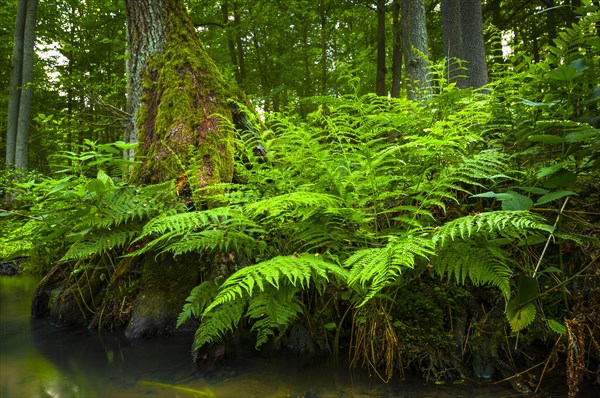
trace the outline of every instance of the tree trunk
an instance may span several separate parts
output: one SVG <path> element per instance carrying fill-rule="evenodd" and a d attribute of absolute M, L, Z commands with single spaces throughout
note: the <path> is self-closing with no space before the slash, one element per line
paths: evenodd
<path fill-rule="evenodd" d="M 134 182 L 155 183 L 178 177 L 186 171 L 181 169 L 181 164 L 188 165 L 190 158 L 190 146 L 196 147 L 197 152 L 194 157 L 201 164 L 197 165 L 202 171 L 192 188 L 200 188 L 217 183 L 231 180 L 233 173 L 233 131 L 223 118 L 231 120 L 231 113 L 227 101 L 232 95 L 216 66 L 206 53 L 193 27 L 182 0 L 127 0 L 126 5 L 130 54 L 128 67 L 130 111 L 134 116 L 134 134 L 140 142 L 138 150 L 144 157 L 139 167 L 133 171 L 131 178 Z"/>
<path fill-rule="evenodd" d="M 465 88 L 465 80 L 460 78 L 462 72 L 461 67 L 461 63 L 463 59 L 463 49 L 461 23 L 461 13 L 460 0 L 442 0 L 441 6 L 443 34 L 444 52 L 447 59 L 447 81 L 456 83 L 458 87 Z"/>
<path fill-rule="evenodd" d="M 403 49 L 408 87 L 408 99 L 426 99 L 430 97 L 431 93 L 431 87 L 428 64 L 428 56 L 429 56 L 425 15 L 425 7 L 424 0 L 401 0 L 401 10 Z"/>
<path fill-rule="evenodd" d="M 9 92 L 6 157 L 6 167 L 13 167 L 26 170 L 28 161 L 28 143 L 31 120 L 31 110 L 33 95 L 33 89 L 32 85 L 35 43 L 37 0 L 19 0 L 15 25 L 12 68 Z"/>
<path fill-rule="evenodd" d="M 240 70 L 237 58 L 237 52 L 235 46 L 235 42 L 232 33 L 232 25 L 229 18 L 229 6 L 228 1 L 224 1 L 221 5 L 222 19 L 228 46 L 229 53 L 232 64 L 234 66 L 235 72 L 234 72 L 236 81 L 239 86 L 242 83 Z"/>
<path fill-rule="evenodd" d="M 241 82 L 245 82 L 246 78 L 245 61 L 244 48 L 244 44 L 242 39 L 241 26 L 241 22 L 238 3 L 234 1 L 233 6 L 234 24 L 236 28 L 237 57 L 238 63 L 239 64 L 240 78 Z"/>
<path fill-rule="evenodd" d="M 481 0 L 442 0 L 442 15 L 444 50 L 447 57 L 448 73 L 448 81 L 457 83 L 457 86 L 462 88 L 469 87 L 478 88 L 488 83 L 487 67 L 482 24 L 482 9 Z"/>
<path fill-rule="evenodd" d="M 399 0 L 394 0 L 392 5 L 393 23 L 392 29 L 393 31 L 393 42 L 392 65 L 392 76 L 391 97 L 398 98 L 400 95 L 400 89 L 402 69 L 402 38 L 400 22 L 400 5 Z"/>
<path fill-rule="evenodd" d="M 486 57 L 483 33 L 482 20 L 482 7 L 481 0 L 461 0 L 461 18 L 462 34 L 463 54 L 464 58 L 467 63 L 468 72 L 468 76 L 466 80 L 466 86 L 476 88 L 481 87 L 488 83 L 488 78 Z"/>
<path fill-rule="evenodd" d="M 376 87 L 376 94 L 382 96 L 386 95 L 385 82 L 386 68 L 385 64 L 386 56 L 385 30 L 386 8 L 385 0 L 377 0 L 376 6 L 378 18 L 377 43 L 378 43 L 377 50 L 377 64 Z"/>
<path fill-rule="evenodd" d="M 319 3 L 320 22 L 321 34 L 321 57 L 320 61 L 321 65 L 321 84 L 320 95 L 327 95 L 327 80 L 328 74 L 327 53 L 328 49 L 327 32 L 327 22 L 328 20 L 327 15 L 328 5 L 324 4 L 324 0 Z"/>

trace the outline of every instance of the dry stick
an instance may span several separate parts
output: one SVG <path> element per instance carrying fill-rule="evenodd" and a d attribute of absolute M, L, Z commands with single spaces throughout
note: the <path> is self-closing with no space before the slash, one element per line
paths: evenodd
<path fill-rule="evenodd" d="M 540 376 L 539 382 L 538 383 L 534 391 L 534 394 L 536 394 L 541 386 L 542 381 L 549 363 L 554 353 L 552 351 L 544 363 L 544 367 Z M 560 335 L 556 341 L 553 350 L 554 352 L 554 349 L 562 337 L 562 335 Z"/>
<path fill-rule="evenodd" d="M 533 273 L 533 277 L 535 277 L 538 270 L 541 264 L 546 251 L 553 236 L 551 233 L 547 240 L 543 250 L 537 264 Z M 564 202 L 558 214 L 554 224 L 555 229 L 557 225 L 567 203 L 569 199 L 569 197 L 567 197 Z"/>

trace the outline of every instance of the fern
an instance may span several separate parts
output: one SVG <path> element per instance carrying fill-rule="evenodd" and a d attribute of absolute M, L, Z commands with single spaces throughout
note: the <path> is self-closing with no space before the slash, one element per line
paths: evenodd
<path fill-rule="evenodd" d="M 239 270 L 229 277 L 220 287 L 214 299 L 203 311 L 200 325 L 196 333 L 195 342 L 196 348 L 220 338 L 235 328 L 244 316 L 254 322 L 252 329 L 257 332 L 257 347 L 261 345 L 273 334 L 275 329 L 284 329 L 294 321 L 303 310 L 296 293 L 303 289 L 307 289 L 311 283 L 320 289 L 328 282 L 330 274 L 344 281 L 347 273 L 343 268 L 324 260 L 319 256 L 304 254 L 298 255 L 277 257 Z M 186 314 L 183 318 L 201 306 L 191 305 L 185 309 Z M 194 297 L 187 300 L 192 303 L 199 301 Z"/>
<path fill-rule="evenodd" d="M 192 290 L 187 298 L 182 310 L 177 319 L 177 327 L 181 326 L 188 320 L 193 317 L 200 319 L 205 308 L 210 304 L 217 292 L 219 286 L 213 281 L 204 281 L 193 289 Z"/>
<path fill-rule="evenodd" d="M 278 217 L 284 214 L 288 217 L 299 217 L 304 220 L 321 209 L 326 209 L 329 207 L 338 207 L 340 204 L 340 199 L 332 195 L 313 192 L 298 191 L 277 196 L 246 205 L 245 209 L 250 215 L 255 217 L 267 213 L 270 218 Z"/>
<path fill-rule="evenodd" d="M 389 243 L 384 248 L 374 248 L 359 250 L 349 257 L 343 264 L 350 269 L 347 281 L 349 286 L 360 289 L 367 287 L 367 292 L 358 307 L 365 304 L 385 287 L 394 282 L 406 268 L 413 268 L 418 257 L 426 258 L 434 253 L 431 240 L 410 234 L 406 234 L 400 237 L 390 237 Z"/>
<path fill-rule="evenodd" d="M 83 260 L 88 259 L 96 255 L 101 255 L 111 250 L 124 248 L 139 234 L 140 229 L 119 229 L 115 230 L 102 230 L 89 233 L 86 237 L 71 244 L 67 252 L 60 261 L 64 262 L 74 260 Z"/>
<path fill-rule="evenodd" d="M 258 348 L 268 341 L 269 337 L 274 336 L 276 330 L 283 331 L 295 321 L 303 311 L 303 306 L 301 301 L 297 295 L 299 289 L 287 283 L 283 283 L 278 289 L 267 288 L 266 291 L 253 296 L 249 302 L 246 315 L 253 323 L 251 330 L 257 332 L 257 336 L 255 346 Z"/>
<path fill-rule="evenodd" d="M 205 314 L 209 313 L 213 308 L 246 295 L 252 296 L 256 286 L 261 292 L 265 291 L 265 285 L 270 285 L 278 289 L 281 280 L 286 280 L 294 287 L 307 288 L 310 282 L 320 285 L 329 280 L 329 273 L 342 279 L 346 279 L 346 271 L 342 268 L 326 261 L 319 256 L 308 254 L 301 255 L 283 256 L 275 257 L 257 264 L 240 269 L 228 278 L 222 285 L 219 292 L 212 303 L 205 309 Z"/>
<path fill-rule="evenodd" d="M 261 244 L 255 239 L 254 235 L 259 235 L 264 232 L 262 228 L 243 214 L 239 209 L 232 207 L 220 207 L 202 211 L 180 213 L 156 217 L 146 224 L 137 241 L 150 237 L 154 238 L 137 251 L 130 255 L 137 255 L 150 251 L 171 252 L 176 255 L 193 251 L 216 250 L 226 251 L 232 249 L 249 253 L 255 248 L 260 248 Z"/>
<path fill-rule="evenodd" d="M 496 211 L 481 213 L 475 215 L 462 217 L 451 221 L 438 228 L 432 236 L 432 241 L 443 246 L 447 238 L 454 240 L 457 238 L 466 239 L 477 233 L 489 234 L 493 232 L 497 233 L 502 236 L 513 239 L 519 239 L 523 238 L 528 234 L 553 233 L 555 228 L 547 224 L 544 218 L 528 211 L 520 211 Z"/>
<path fill-rule="evenodd" d="M 459 241 L 450 243 L 443 247 L 437 257 L 433 258 L 433 263 L 436 271 L 442 276 L 447 275 L 449 280 L 453 275 L 457 284 L 465 284 L 468 279 L 476 286 L 489 284 L 498 288 L 508 300 L 510 296 L 510 279 L 513 273 L 508 254 L 492 241 L 483 239 L 469 241 Z"/>
<path fill-rule="evenodd" d="M 247 304 L 247 297 L 233 301 L 227 302 L 202 316 L 201 323 L 195 333 L 194 340 L 194 350 L 198 350 L 205 345 L 210 344 L 214 341 L 222 338 L 228 333 L 233 332 L 243 318 Z"/>

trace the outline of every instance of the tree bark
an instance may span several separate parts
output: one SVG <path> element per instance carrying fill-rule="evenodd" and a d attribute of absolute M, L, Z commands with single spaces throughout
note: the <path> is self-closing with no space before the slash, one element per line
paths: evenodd
<path fill-rule="evenodd" d="M 421 100 L 431 97 L 431 87 L 428 64 L 428 59 L 429 53 L 427 39 L 427 33 L 425 15 L 425 7 L 424 0 L 401 0 L 401 9 L 403 49 L 406 71 L 408 90 L 408 99 Z"/>
<path fill-rule="evenodd" d="M 400 91 L 402 68 L 402 36 L 400 22 L 400 5 L 399 0 L 394 0 L 392 4 L 393 26 L 392 24 L 393 38 L 392 69 L 392 76 L 391 97 L 397 98 L 400 97 Z"/>
<path fill-rule="evenodd" d="M 377 0 L 376 7 L 378 17 L 377 42 L 378 43 L 377 50 L 377 63 L 376 86 L 376 94 L 381 96 L 386 95 L 385 82 L 386 68 L 385 64 L 386 56 L 385 24 L 386 14 L 386 4 L 385 0 Z"/>
<path fill-rule="evenodd" d="M 26 169 L 28 164 L 28 143 L 31 120 L 31 109 L 33 98 L 33 69 L 35 50 L 35 39 L 37 4 L 38 0 L 19 0 L 15 25 L 12 67 L 9 94 L 6 158 L 6 168 Z"/>
<path fill-rule="evenodd" d="M 444 51 L 447 61 L 447 81 L 456 83 L 458 87 L 464 88 L 466 86 L 464 80 L 460 78 L 462 72 L 461 63 L 464 57 L 463 52 L 461 21 L 461 8 L 460 0 L 442 0 L 441 4 L 443 35 Z"/>
<path fill-rule="evenodd" d="M 461 88 L 469 87 L 478 88 L 488 83 L 487 66 L 482 23 L 482 7 L 481 0 L 442 0 L 442 15 L 444 50 L 447 57 L 448 73 L 447 77 L 450 82 L 454 82 Z"/>
<path fill-rule="evenodd" d="M 230 181 L 233 174 L 233 131 L 225 119 L 231 120 L 231 113 L 227 101 L 235 96 L 227 86 L 213 61 L 209 58 L 193 27 L 182 0 L 126 0 L 126 6 L 130 53 L 128 62 L 129 86 L 129 110 L 134 117 L 132 141 L 139 140 L 140 144 L 137 150 L 143 157 L 141 164 L 132 172 L 131 179 L 136 182 L 155 183 L 178 177 L 186 171 L 181 169 L 181 165 L 188 165 L 191 159 L 189 147 L 197 149 L 194 155 L 200 175 L 196 176 L 192 189 L 203 188 L 214 183 Z"/>
<path fill-rule="evenodd" d="M 466 80 L 466 86 L 476 88 L 481 87 L 488 83 L 488 78 L 486 57 L 483 33 L 482 14 L 482 5 L 481 0 L 461 0 L 461 18 L 462 36 L 463 52 L 464 58 L 467 63 L 468 73 Z"/>

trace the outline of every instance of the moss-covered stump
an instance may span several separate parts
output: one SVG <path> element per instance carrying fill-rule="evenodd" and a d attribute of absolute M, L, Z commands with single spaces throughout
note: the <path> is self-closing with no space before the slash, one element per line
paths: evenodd
<path fill-rule="evenodd" d="M 173 331 L 178 316 L 189 293 L 197 283 L 200 274 L 198 266 L 191 261 L 189 256 L 184 260 L 176 260 L 169 256 L 158 262 L 153 256 L 149 256 L 144 263 L 142 276 L 140 282 L 140 287 L 134 302 L 130 321 L 125 332 L 126 336 L 130 338 L 137 338 L 149 335 L 165 334 Z"/>

